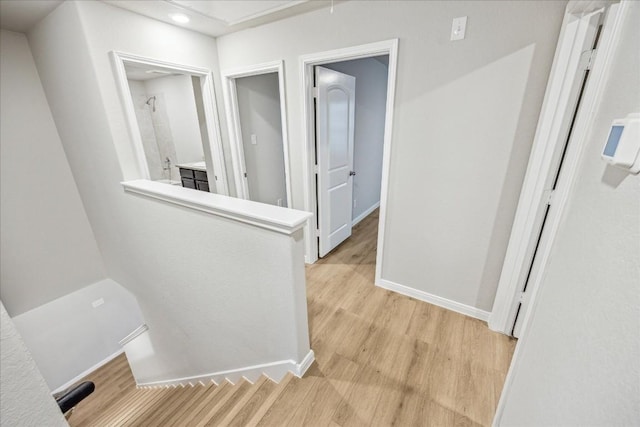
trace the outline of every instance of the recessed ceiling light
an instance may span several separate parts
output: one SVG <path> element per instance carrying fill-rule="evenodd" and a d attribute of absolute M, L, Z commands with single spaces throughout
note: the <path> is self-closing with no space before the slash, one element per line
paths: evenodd
<path fill-rule="evenodd" d="M 190 21 L 189 17 L 185 15 L 180 13 L 175 13 L 177 14 L 172 14 L 168 15 L 170 16 L 172 20 L 178 23 L 185 24 L 189 22 Z"/>

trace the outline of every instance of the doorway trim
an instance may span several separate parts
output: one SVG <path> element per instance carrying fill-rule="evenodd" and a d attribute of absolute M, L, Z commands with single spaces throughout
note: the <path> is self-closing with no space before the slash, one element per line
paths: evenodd
<path fill-rule="evenodd" d="M 383 55 L 388 55 L 389 59 L 383 152 L 381 194 L 376 266 L 376 284 L 381 277 L 381 272 L 384 244 L 384 227 L 386 215 L 390 160 L 397 67 L 398 38 L 378 42 L 304 55 L 300 57 L 302 106 L 303 110 L 304 142 L 303 147 L 304 209 L 312 214 L 305 227 L 305 262 L 312 264 L 318 260 L 317 221 L 317 212 L 315 168 L 316 162 L 315 148 L 314 67 L 320 65 L 343 61 L 360 59 Z"/>
<path fill-rule="evenodd" d="M 220 127 L 216 102 L 213 74 L 209 69 L 175 63 L 118 51 L 113 51 L 109 53 L 114 69 L 117 84 L 128 125 L 129 133 L 132 143 L 139 176 L 142 179 L 150 180 L 150 174 L 143 147 L 142 140 L 125 69 L 125 62 L 170 69 L 200 77 L 201 83 L 204 113 L 207 131 L 208 145 L 203 141 L 203 149 L 207 162 L 212 168 L 210 176 L 214 177 L 214 182 L 217 194 L 225 195 L 229 194 Z"/>
<path fill-rule="evenodd" d="M 561 208 L 564 208 L 568 197 L 571 193 L 581 155 L 593 126 L 593 120 L 597 112 L 610 74 L 611 64 L 621 37 L 621 33 L 624 22 L 627 18 L 630 0 L 623 0 L 619 3 L 610 5 L 605 13 L 605 19 L 597 54 L 595 58 L 589 83 L 585 89 L 583 108 L 576 119 L 574 145 L 567 151 L 567 160 L 572 161 L 571 173 L 565 173 L 559 178 L 566 181 L 565 189 L 566 197 Z M 510 367 L 505 380 L 492 425 L 497 426 L 501 425 L 507 403 L 508 398 L 512 390 L 514 379 L 521 373 L 523 361 L 521 356 L 524 346 L 529 345 L 530 324 L 533 318 L 536 303 L 535 298 L 545 285 L 543 282 L 534 288 L 529 309 L 525 316 L 521 336 L 515 349 Z M 570 11 L 565 14 L 565 21 L 569 18 Z M 575 15 L 581 11 L 573 11 Z M 561 323 L 556 322 L 560 328 Z"/>
<path fill-rule="evenodd" d="M 535 214 L 540 205 L 549 203 L 549 195 L 544 189 L 544 184 L 552 168 L 553 154 L 566 136 L 561 134 L 560 129 L 569 99 L 569 89 L 577 77 L 575 70 L 583 52 L 578 49 L 586 35 L 585 25 L 593 14 L 603 9 L 590 11 L 566 11 L 548 84 L 516 213 L 493 308 L 488 321 L 489 328 L 507 335 L 511 334 L 517 315 L 517 309 L 523 282 L 528 272 L 531 248 L 537 244 L 536 219 Z M 559 228 L 578 171 L 580 158 L 585 145 L 588 127 L 587 117 L 592 115 L 596 108 L 603 84 L 606 80 L 606 72 L 600 63 L 607 65 L 619 37 L 620 13 L 615 5 L 607 11 L 599 45 L 593 61 L 593 65 L 558 179 L 552 202 L 554 213 L 548 217 L 545 226 L 549 234 L 536 250 L 536 257 L 540 257 L 540 269 L 530 277 L 531 294 L 523 325 L 523 335 L 535 302 L 536 295 L 550 257 L 551 249 Z"/>
<path fill-rule="evenodd" d="M 233 167 L 233 174 L 238 198 L 249 199 L 248 185 L 242 174 L 246 169 L 244 158 L 243 142 L 238 104 L 236 79 L 244 77 L 254 76 L 272 73 L 277 73 L 278 77 L 280 104 L 281 126 L 282 130 L 287 206 L 292 208 L 289 149 L 285 84 L 284 73 L 284 64 L 282 60 L 269 62 L 226 70 L 221 73 L 229 133 Z"/>

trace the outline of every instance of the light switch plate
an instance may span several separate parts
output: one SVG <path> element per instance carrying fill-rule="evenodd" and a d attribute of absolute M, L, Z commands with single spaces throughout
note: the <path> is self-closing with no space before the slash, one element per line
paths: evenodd
<path fill-rule="evenodd" d="M 462 17 L 458 17 L 453 19 L 451 34 L 451 40 L 453 41 L 457 40 L 461 40 L 465 38 L 466 26 L 467 20 L 467 16 Z"/>
<path fill-rule="evenodd" d="M 253 145 L 257 145 L 257 136 L 255 134 L 251 134 L 251 144 Z"/>

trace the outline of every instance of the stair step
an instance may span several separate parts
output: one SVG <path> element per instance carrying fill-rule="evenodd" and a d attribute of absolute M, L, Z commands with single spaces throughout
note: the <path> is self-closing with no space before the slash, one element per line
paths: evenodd
<path fill-rule="evenodd" d="M 250 410 L 255 406 L 257 410 L 258 403 L 266 397 L 265 392 L 269 391 L 269 383 L 274 387 L 277 385 L 265 376 L 261 376 L 250 388 L 240 400 L 238 400 L 234 406 L 219 424 L 227 426 L 236 418 L 246 418 Z"/>
<path fill-rule="evenodd" d="M 271 419 L 272 406 L 282 400 L 283 395 L 290 396 L 292 385 L 297 390 L 303 392 L 307 387 L 296 386 L 298 378 L 288 372 L 279 384 L 265 374 L 258 377 L 255 383 L 245 378 L 240 379 L 234 386 L 228 379 L 218 386 L 214 383 L 152 388 L 140 388 L 130 387 L 119 394 L 113 393 L 109 397 L 109 408 L 93 420 L 91 414 L 79 413 L 80 417 L 70 418 L 71 426 L 119 427 L 134 426 L 203 426 L 207 425 L 242 426 L 255 426 Z"/>
<path fill-rule="evenodd" d="M 135 390 L 123 396 L 117 404 L 113 406 L 112 410 L 107 413 L 103 416 L 95 420 L 91 420 L 88 425 L 94 426 L 115 425 L 122 425 L 122 420 L 126 419 L 136 413 L 140 408 L 144 408 L 149 402 L 161 395 L 165 391 L 161 390 Z"/>
<path fill-rule="evenodd" d="M 211 425 L 217 425 L 233 408 L 238 400 L 240 400 L 248 391 L 251 387 L 251 384 L 247 381 L 243 379 L 234 386 L 232 386 L 232 390 L 213 407 L 202 417 L 201 421 L 196 424 L 196 427 L 201 427 Z"/>
<path fill-rule="evenodd" d="M 144 419 L 144 424 L 160 426 L 169 425 L 166 420 L 172 416 L 180 407 L 184 402 L 189 402 L 196 396 L 198 392 L 205 388 L 201 385 L 196 386 L 187 386 L 183 389 L 174 390 L 168 398 L 163 403 L 161 409 L 151 414 L 148 418 Z"/>
<path fill-rule="evenodd" d="M 194 413 L 201 403 L 211 395 L 215 393 L 219 387 L 212 382 L 205 386 L 198 386 L 194 387 L 199 391 L 188 401 L 183 403 L 181 407 L 174 411 L 170 418 L 167 419 L 165 425 L 169 426 L 179 424 L 184 418 L 186 414 Z"/>
<path fill-rule="evenodd" d="M 289 382 L 287 386 L 283 388 L 278 397 L 270 406 L 264 415 L 257 423 L 258 426 L 288 425 L 289 421 L 293 416 L 301 403 L 314 387 L 321 376 L 317 373 L 308 375 L 303 378 L 297 378 Z"/>
<path fill-rule="evenodd" d="M 282 393 L 289 385 L 294 378 L 297 378 L 293 374 L 287 373 L 283 379 L 274 387 L 269 395 L 267 395 L 264 401 L 244 424 L 246 426 L 256 426 L 261 419 L 262 419 L 279 397 Z"/>
<path fill-rule="evenodd" d="M 106 425 L 114 420 L 119 419 L 123 413 L 129 409 L 131 410 L 135 410 L 134 406 L 139 407 L 152 397 L 156 395 L 161 391 L 157 390 L 144 390 L 134 389 L 128 393 L 124 394 L 110 407 L 109 411 L 104 412 L 102 416 L 94 419 L 88 418 L 81 422 L 74 420 L 74 425 L 78 425 L 101 426 Z"/>
<path fill-rule="evenodd" d="M 223 382 L 213 390 L 213 392 L 205 396 L 205 398 L 195 407 L 191 413 L 192 419 L 199 419 L 211 408 L 215 406 L 226 398 L 232 393 L 234 386 L 227 382 Z"/>
<path fill-rule="evenodd" d="M 154 396 L 147 401 L 127 412 L 115 422 L 111 425 L 118 426 L 130 426 L 139 425 L 154 412 L 163 406 L 165 401 L 170 397 L 175 390 L 170 388 L 162 389 Z"/>

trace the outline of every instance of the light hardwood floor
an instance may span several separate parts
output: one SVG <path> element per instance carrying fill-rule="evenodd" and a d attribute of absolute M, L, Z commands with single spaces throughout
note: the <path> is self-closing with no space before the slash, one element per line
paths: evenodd
<path fill-rule="evenodd" d="M 307 290 L 311 343 L 317 359 L 302 380 L 289 375 L 278 385 L 263 377 L 258 382 L 162 389 L 137 389 L 123 355 L 86 377 L 96 383 L 96 391 L 77 407 L 68 420 L 71 426 L 194 426 L 211 425 L 258 426 L 429 426 L 490 425 L 515 345 L 515 340 L 488 330 L 486 323 L 376 287 L 374 277 L 378 214 L 377 210 L 354 228 L 352 237 L 325 258 L 307 268 Z"/>

